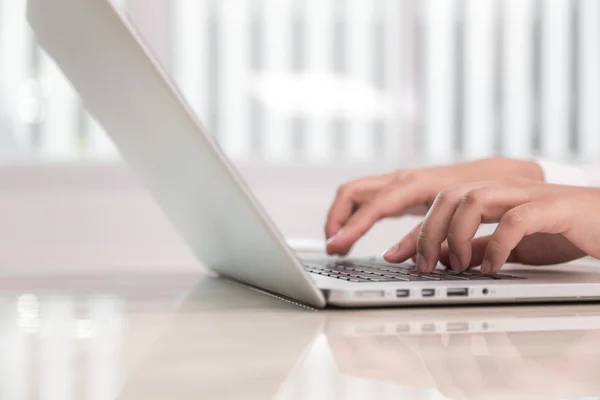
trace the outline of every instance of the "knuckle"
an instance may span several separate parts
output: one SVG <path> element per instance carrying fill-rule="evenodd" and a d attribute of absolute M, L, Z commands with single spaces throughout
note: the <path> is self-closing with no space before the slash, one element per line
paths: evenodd
<path fill-rule="evenodd" d="M 386 211 L 385 206 L 384 206 L 377 203 L 374 204 L 368 208 L 368 215 L 370 220 L 375 221 L 379 220 L 385 217 L 386 215 Z"/>
<path fill-rule="evenodd" d="M 379 200 L 372 203 L 371 204 L 368 209 L 369 210 L 369 214 L 374 220 L 378 220 L 384 218 L 390 217 L 394 214 L 393 207 L 387 201 L 383 200 Z"/>
<path fill-rule="evenodd" d="M 571 198 L 560 197 L 553 200 L 552 208 L 556 210 L 560 215 L 570 215 L 573 209 L 573 205 L 572 200 Z"/>
<path fill-rule="evenodd" d="M 393 200 L 393 199 L 398 193 L 398 186 L 393 184 L 389 184 L 378 191 L 377 195 L 378 199 L 383 200 Z"/>
<path fill-rule="evenodd" d="M 551 204 L 551 209 L 555 210 L 554 215 L 553 221 L 553 225 L 552 229 L 558 231 L 567 231 L 573 219 L 572 217 L 575 209 L 572 203 L 570 198 L 559 198 L 554 200 Z"/>
<path fill-rule="evenodd" d="M 486 197 L 486 191 L 480 189 L 477 189 L 466 192 L 462 197 L 461 202 L 467 206 L 475 207 L 481 205 L 485 203 Z"/>
<path fill-rule="evenodd" d="M 382 208 L 383 206 L 381 202 L 377 200 L 368 203 L 363 206 L 357 214 L 357 217 L 361 220 L 377 221 L 383 217 L 383 213 Z"/>
<path fill-rule="evenodd" d="M 437 194 L 437 195 L 433 203 L 434 206 L 438 206 L 443 204 L 447 204 L 451 199 L 453 196 L 453 194 L 451 190 L 446 189 L 441 191 Z"/>
<path fill-rule="evenodd" d="M 455 233 L 457 232 L 449 231 L 447 235 L 447 239 L 449 246 L 454 247 L 461 244 L 463 241 L 460 236 Z"/>
<path fill-rule="evenodd" d="M 422 228 L 419 232 L 417 236 L 419 242 L 427 242 L 430 238 L 430 237 L 428 229 L 424 228 Z"/>
<path fill-rule="evenodd" d="M 391 185 L 387 187 L 382 189 L 377 195 L 376 199 L 372 201 L 370 208 L 373 208 L 373 211 L 377 213 L 377 218 L 385 218 L 393 216 L 397 214 L 398 210 L 398 203 L 397 201 L 402 192 L 400 187 L 396 185 Z"/>
<path fill-rule="evenodd" d="M 456 186 L 456 187 L 445 189 L 439 192 L 434 202 L 434 205 L 447 204 L 454 204 L 458 203 L 468 190 L 463 186 Z"/>
<path fill-rule="evenodd" d="M 502 246 L 500 242 L 495 238 L 491 238 L 487 246 L 487 250 L 486 252 L 493 257 L 500 253 Z"/>
<path fill-rule="evenodd" d="M 339 197 L 343 197 L 349 195 L 353 190 L 353 186 L 354 188 L 353 182 L 349 182 L 342 185 L 337 189 L 337 196 Z"/>
<path fill-rule="evenodd" d="M 501 222 L 512 228 L 516 228 L 522 225 L 524 221 L 524 218 L 522 214 L 519 210 L 514 209 L 509 211 L 502 217 Z"/>
<path fill-rule="evenodd" d="M 499 182 L 503 184 L 510 185 L 522 185 L 528 182 L 525 178 L 518 176 L 507 176 L 500 179 Z"/>
<path fill-rule="evenodd" d="M 403 181 L 405 183 L 410 182 L 417 181 L 421 180 L 422 176 L 422 171 L 418 170 L 405 170 L 407 171 L 402 171 L 399 176 L 399 180 Z"/>

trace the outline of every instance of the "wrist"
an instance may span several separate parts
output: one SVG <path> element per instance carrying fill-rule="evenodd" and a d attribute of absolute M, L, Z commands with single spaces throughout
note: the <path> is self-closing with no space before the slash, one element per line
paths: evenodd
<path fill-rule="evenodd" d="M 525 178 L 543 182 L 545 181 L 545 176 L 544 171 L 542 167 L 538 162 L 530 160 L 516 160 L 519 164 L 519 171 L 521 171 L 521 175 Z"/>
<path fill-rule="evenodd" d="M 495 158 L 491 158 L 484 160 L 486 167 L 492 170 L 491 173 L 497 173 L 499 177 L 512 176 L 516 176 L 532 180 L 543 182 L 545 177 L 544 174 L 544 170 L 538 162 L 530 160 L 515 159 L 502 157 L 497 157 Z"/>

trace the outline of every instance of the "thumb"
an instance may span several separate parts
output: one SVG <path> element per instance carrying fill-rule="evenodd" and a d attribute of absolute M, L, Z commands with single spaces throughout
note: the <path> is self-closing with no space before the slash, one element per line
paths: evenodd
<path fill-rule="evenodd" d="M 489 243 L 491 236 L 484 236 L 475 238 L 471 242 L 472 252 L 472 256 L 468 267 L 471 268 L 475 267 L 480 266 L 483 259 L 485 255 L 486 249 Z M 450 267 L 448 242 L 444 242 L 442 245 L 440 255 L 440 261 L 444 266 Z M 513 251 L 510 257 L 508 262 L 512 263 L 517 262 L 516 251 Z"/>
<path fill-rule="evenodd" d="M 562 236 L 555 234 L 537 233 L 523 238 L 517 246 L 511 253 L 507 262 L 510 263 L 517 263 L 529 265 L 548 265 L 565 263 L 581 257 L 585 255 L 583 252 Z M 490 240 L 492 236 L 484 236 L 473 239 L 471 243 L 472 249 L 472 257 L 468 268 L 480 266 L 483 259 Z M 446 266 L 450 267 L 448 244 L 444 243 L 441 250 L 440 257 L 440 262 Z"/>

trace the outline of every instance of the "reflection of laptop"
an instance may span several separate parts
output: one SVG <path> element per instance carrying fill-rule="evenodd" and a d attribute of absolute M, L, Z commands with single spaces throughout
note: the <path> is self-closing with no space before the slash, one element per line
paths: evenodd
<path fill-rule="evenodd" d="M 460 312 L 445 309 L 440 313 L 431 313 L 424 309 L 416 309 L 411 313 L 386 313 L 354 315 L 350 318 L 334 315 L 328 318 L 326 330 L 328 336 L 359 337 L 402 336 L 416 336 L 450 334 L 475 334 L 529 332 L 592 331 L 600 331 L 600 311 L 595 305 L 587 312 L 581 312 L 587 309 L 582 306 L 579 310 L 567 309 L 563 307 L 542 308 L 538 307 L 532 308 L 525 307 L 512 310 L 508 313 L 505 308 L 498 309 L 475 308 L 468 310 L 462 309 L 454 309 Z"/>
<path fill-rule="evenodd" d="M 401 312 L 338 313 L 329 313 L 325 329 L 327 345 L 333 356 L 336 367 L 346 375 L 368 382 L 370 391 L 378 393 L 394 383 L 390 398 L 491 398 L 514 399 L 547 398 L 580 398 L 588 393 L 596 393 L 600 390 L 596 376 L 586 372 L 598 369 L 600 334 L 600 308 L 589 306 L 495 308 L 479 307 L 467 309 L 412 309 Z M 309 384 L 309 382 L 297 382 L 298 386 Z M 315 372 L 325 375 L 324 368 Z M 320 367 L 316 364 L 309 367 L 316 369 Z"/>
<path fill-rule="evenodd" d="M 312 261 L 308 270 L 289 248 L 230 162 L 207 133 L 166 74 L 127 22 L 117 12 L 109 0 L 30 0 L 28 10 L 29 21 L 41 45 L 58 64 L 80 95 L 85 107 L 102 125 L 120 150 L 124 158 L 137 173 L 186 241 L 206 266 L 223 276 L 280 296 L 317 307 L 332 305 L 346 307 L 396 305 L 596 299 L 600 298 L 600 274 L 590 267 L 572 267 L 554 270 L 506 269 L 504 275 L 493 278 L 484 277 L 478 273 L 453 275 L 440 270 L 426 276 L 411 275 L 409 265 L 393 266 L 382 263 L 348 263 L 326 265 L 325 261 Z"/>
<path fill-rule="evenodd" d="M 287 381 L 299 374 L 298 369 L 322 332 L 326 313 L 308 313 L 293 305 L 246 290 L 231 282 L 210 278 L 199 281 L 175 312 L 171 314 L 162 334 L 154 343 L 144 360 L 129 376 L 119 396 L 118 400 L 154 398 L 194 399 L 265 399 L 280 398 L 279 393 Z"/>

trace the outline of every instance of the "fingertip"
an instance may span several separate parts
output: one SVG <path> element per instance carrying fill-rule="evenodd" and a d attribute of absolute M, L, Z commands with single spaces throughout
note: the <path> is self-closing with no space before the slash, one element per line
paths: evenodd
<path fill-rule="evenodd" d="M 422 273 L 427 273 L 429 269 L 428 265 L 427 260 L 422 254 L 418 254 L 416 258 L 416 266 L 418 271 Z"/>
<path fill-rule="evenodd" d="M 397 244 L 393 246 L 385 252 L 384 251 L 383 257 L 385 261 L 392 263 L 397 263 L 404 262 L 412 256 L 414 256 L 414 251 L 410 251 L 410 248 L 404 245 L 402 241 Z"/>
<path fill-rule="evenodd" d="M 389 250 L 385 252 L 384 252 L 383 256 L 382 256 L 384 260 L 388 262 L 393 263 L 397 262 L 396 259 L 393 254 L 388 254 Z"/>
<path fill-rule="evenodd" d="M 484 274 L 491 274 L 492 272 L 492 265 L 490 261 L 488 259 L 484 259 L 481 264 L 481 272 Z"/>
<path fill-rule="evenodd" d="M 409 256 L 405 256 L 405 255 L 401 253 L 397 253 L 393 255 L 384 254 L 383 257 L 384 260 L 390 263 L 401 263 L 405 261 L 411 257 Z"/>
<path fill-rule="evenodd" d="M 329 240 L 338 234 L 341 229 L 341 224 L 337 222 L 327 222 L 325 229 L 325 231 L 326 239 Z"/>
<path fill-rule="evenodd" d="M 327 252 L 331 255 L 338 255 L 343 256 L 348 254 L 353 243 L 349 242 L 347 237 L 344 236 L 341 230 L 327 241 L 326 248 Z"/>

